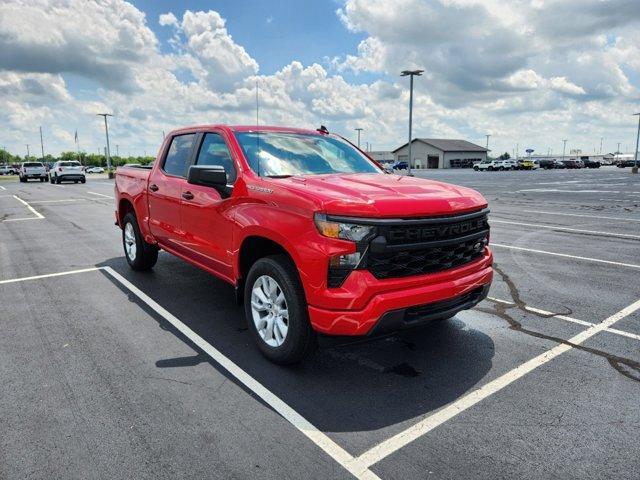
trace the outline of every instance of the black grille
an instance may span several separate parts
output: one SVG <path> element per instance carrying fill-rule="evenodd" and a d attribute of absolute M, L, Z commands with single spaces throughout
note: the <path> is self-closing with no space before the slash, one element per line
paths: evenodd
<path fill-rule="evenodd" d="M 367 267 L 375 277 L 381 279 L 433 273 L 461 266 L 474 260 L 482 255 L 484 248 L 478 250 L 477 245 L 481 239 L 473 239 L 462 242 L 444 246 L 384 253 L 372 253 L 367 256 Z"/>
<path fill-rule="evenodd" d="M 482 256 L 489 235 L 488 211 L 484 211 L 457 217 L 432 218 L 420 220 L 399 221 L 378 226 L 379 236 L 371 242 L 371 247 L 366 257 L 366 267 L 376 278 L 381 279 L 435 273 L 464 265 Z"/>

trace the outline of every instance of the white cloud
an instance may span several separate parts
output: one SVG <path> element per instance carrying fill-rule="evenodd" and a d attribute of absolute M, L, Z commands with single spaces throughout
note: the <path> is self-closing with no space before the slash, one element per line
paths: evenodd
<path fill-rule="evenodd" d="M 338 21 L 362 38 L 355 52 L 321 63 L 302 64 L 295 57 L 273 74 L 260 74 L 258 61 L 233 38 L 234 23 L 214 11 L 166 12 L 156 22 L 171 27 L 170 53 L 163 52 L 143 13 L 123 0 L 86 3 L 82 0 L 11 0 L 0 3 L 0 112 L 0 129 L 11 132 L 15 151 L 24 143 L 38 143 L 38 126 L 43 125 L 47 150 L 74 150 L 73 133 L 78 127 L 81 147 L 94 152 L 104 145 L 103 125 L 95 113 L 111 110 L 115 115 L 110 121 L 110 136 L 123 154 L 157 151 L 164 130 L 196 123 L 253 123 L 255 119 L 255 86 L 258 81 L 260 94 L 260 123 L 315 127 L 321 124 L 353 138 L 355 126 L 364 128 L 363 139 L 378 148 L 392 148 L 405 141 L 408 97 L 406 80 L 397 75 L 405 68 L 425 68 L 425 75 L 415 80 L 414 131 L 416 136 L 457 137 L 480 143 L 489 132 L 496 150 L 509 150 L 517 142 L 545 150 L 551 141 L 566 137 L 588 151 L 591 138 L 609 137 L 613 145 L 635 128 L 625 114 L 635 109 L 640 98 L 636 81 L 640 76 L 640 37 L 636 31 L 640 18 L 637 0 L 598 1 L 594 0 L 513 1 L 483 0 L 347 0 L 337 12 Z M 90 81 L 82 93 L 69 89 L 71 75 Z M 572 13 L 571 26 L 566 24 L 567 12 Z"/>

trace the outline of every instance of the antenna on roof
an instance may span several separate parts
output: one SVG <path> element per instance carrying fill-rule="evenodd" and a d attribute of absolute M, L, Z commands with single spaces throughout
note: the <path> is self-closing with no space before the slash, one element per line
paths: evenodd
<path fill-rule="evenodd" d="M 317 129 L 318 132 L 326 134 L 329 134 L 329 132 L 327 128 L 323 125 L 321 125 L 320 128 Z"/>

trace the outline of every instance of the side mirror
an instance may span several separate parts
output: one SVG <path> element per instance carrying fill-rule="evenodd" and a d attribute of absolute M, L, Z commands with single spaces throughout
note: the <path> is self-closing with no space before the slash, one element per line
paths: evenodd
<path fill-rule="evenodd" d="M 230 195 L 230 189 L 227 185 L 227 175 L 223 166 L 217 165 L 193 165 L 189 167 L 187 178 L 187 182 L 190 184 L 214 188 L 225 198 Z"/>

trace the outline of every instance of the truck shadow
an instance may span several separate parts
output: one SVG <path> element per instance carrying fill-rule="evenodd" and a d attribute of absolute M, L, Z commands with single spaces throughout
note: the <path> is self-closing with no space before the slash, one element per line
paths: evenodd
<path fill-rule="evenodd" d="M 235 304 L 232 288 L 222 281 L 171 256 L 162 254 L 154 271 L 144 273 L 131 271 L 123 258 L 114 258 L 98 266 L 109 266 L 125 277 L 302 415 L 322 431 L 333 432 L 373 431 L 403 422 L 429 413 L 455 400 L 473 388 L 491 369 L 495 345 L 489 336 L 468 326 L 458 318 L 369 342 L 323 347 L 311 358 L 299 365 L 284 367 L 272 364 L 260 355 L 246 327 L 243 309 Z M 202 352 L 170 324 L 109 276 L 105 276 L 157 321 L 159 326 L 192 346 L 197 353 L 183 358 L 162 358 L 162 351 L 154 361 L 157 368 L 186 368 L 206 362 L 219 369 L 218 365 Z"/>

